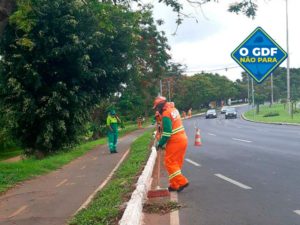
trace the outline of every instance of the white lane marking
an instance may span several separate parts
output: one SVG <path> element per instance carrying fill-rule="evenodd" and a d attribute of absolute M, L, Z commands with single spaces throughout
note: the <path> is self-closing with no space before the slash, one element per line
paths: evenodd
<path fill-rule="evenodd" d="M 9 216 L 8 218 L 11 218 L 16 216 L 22 212 L 27 208 L 28 208 L 28 205 L 25 205 L 23 206 Z"/>
<path fill-rule="evenodd" d="M 114 168 L 110 174 L 108 176 L 88 198 L 79 208 L 73 215 L 73 216 L 75 215 L 81 210 L 87 207 L 93 199 L 98 192 L 103 189 L 103 188 L 111 179 L 115 172 L 119 167 L 121 164 L 125 159 L 129 153 L 130 149 L 128 149 L 124 154 L 118 163 Z"/>
<path fill-rule="evenodd" d="M 186 160 L 185 158 L 186 161 L 198 167 L 201 167 L 201 165 L 197 163 L 192 160 L 187 158 Z"/>
<path fill-rule="evenodd" d="M 172 211 L 170 214 L 170 225 L 178 225 L 180 224 L 179 219 L 179 212 L 177 209 L 176 211 Z M 173 201 L 178 202 L 178 196 L 177 192 L 171 192 L 170 195 L 170 200 Z"/>
<path fill-rule="evenodd" d="M 86 166 L 82 166 L 80 169 L 82 170 L 86 168 Z"/>
<path fill-rule="evenodd" d="M 68 181 L 68 179 L 64 179 L 64 180 L 60 182 L 60 183 L 56 185 L 56 187 L 60 187 L 61 186 Z"/>
<path fill-rule="evenodd" d="M 234 180 L 222 175 L 223 174 L 216 174 L 214 175 L 224 180 L 240 187 L 244 189 L 248 189 L 246 190 L 252 189 L 252 188 L 243 184 L 239 182 Z"/>
<path fill-rule="evenodd" d="M 212 136 L 216 136 L 216 135 L 212 133 L 208 133 L 208 135 Z"/>
<path fill-rule="evenodd" d="M 295 210 L 294 212 L 300 216 L 300 210 Z"/>
<path fill-rule="evenodd" d="M 236 138 L 232 138 L 232 140 L 238 141 L 242 142 L 251 143 L 252 141 L 240 139 Z"/>

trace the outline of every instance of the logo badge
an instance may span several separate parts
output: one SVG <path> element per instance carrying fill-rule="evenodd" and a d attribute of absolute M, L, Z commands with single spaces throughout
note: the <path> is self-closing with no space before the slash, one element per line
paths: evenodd
<path fill-rule="evenodd" d="M 231 56 L 256 82 L 260 83 L 266 79 L 288 56 L 286 52 L 260 27 L 258 27 L 232 52 Z"/>

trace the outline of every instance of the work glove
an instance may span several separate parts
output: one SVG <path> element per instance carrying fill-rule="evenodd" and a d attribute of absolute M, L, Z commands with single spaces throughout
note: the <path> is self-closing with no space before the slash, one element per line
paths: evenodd
<path fill-rule="evenodd" d="M 159 151 L 163 149 L 163 146 L 158 143 L 156 150 Z"/>
<path fill-rule="evenodd" d="M 154 142 L 154 146 L 158 152 L 159 141 L 155 140 Z"/>

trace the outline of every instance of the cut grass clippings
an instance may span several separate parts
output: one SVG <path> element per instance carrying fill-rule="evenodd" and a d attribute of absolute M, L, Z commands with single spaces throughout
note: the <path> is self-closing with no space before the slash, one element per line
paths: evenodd
<path fill-rule="evenodd" d="M 64 151 L 53 155 L 41 160 L 31 158 L 16 162 L 0 162 L 0 194 L 4 192 L 15 185 L 19 182 L 32 178 L 36 176 L 44 174 L 62 167 L 64 165 L 81 156 L 87 152 L 95 148 L 96 146 L 104 144 L 107 142 L 107 138 L 105 137 L 98 140 L 94 141 L 87 142 L 76 147 L 69 151 Z M 137 129 L 136 125 L 127 126 L 127 127 L 119 132 L 120 136 L 124 136 L 124 135 Z"/>
<path fill-rule="evenodd" d="M 143 206 L 143 211 L 144 213 L 153 214 L 158 214 L 163 215 L 169 213 L 173 211 L 178 210 L 183 206 L 178 203 L 178 202 L 173 201 L 169 201 L 167 202 L 163 202 L 145 203 Z"/>
<path fill-rule="evenodd" d="M 293 118 L 288 114 L 287 105 L 285 109 L 283 104 L 273 104 L 272 107 L 267 106 L 269 105 L 264 105 L 260 106 L 260 110 L 259 114 L 253 113 L 256 111 L 251 110 L 247 112 L 244 114 L 246 118 L 252 120 L 260 122 L 267 122 L 286 123 L 291 123 L 300 124 L 300 113 L 294 113 Z M 271 113 L 276 116 L 265 116 L 270 114 Z"/>
<path fill-rule="evenodd" d="M 124 202 L 127 202 L 135 188 L 135 184 L 147 160 L 150 153 L 149 149 L 149 145 L 151 141 L 152 137 L 152 131 L 148 131 L 131 144 L 130 152 L 125 161 L 121 165 L 105 188 L 98 193 L 91 203 L 87 208 L 82 210 L 70 221 L 69 225 L 113 225 L 117 224 L 123 214 Z"/>

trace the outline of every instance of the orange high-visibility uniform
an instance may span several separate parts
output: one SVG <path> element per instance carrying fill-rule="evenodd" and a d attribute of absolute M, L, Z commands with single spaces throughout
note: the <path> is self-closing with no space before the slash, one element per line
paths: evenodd
<path fill-rule="evenodd" d="M 181 170 L 183 165 L 185 153 L 187 148 L 188 143 L 186 134 L 183 127 L 181 119 L 180 114 L 176 108 L 169 104 L 166 104 L 164 108 L 162 116 L 163 118 L 163 129 L 162 138 L 158 145 L 163 145 L 165 140 L 167 139 L 166 143 L 165 166 L 168 172 L 169 176 L 169 181 L 170 187 L 176 190 L 181 187 L 188 183 L 188 179 L 183 175 Z M 171 120 L 171 131 L 167 132 L 164 126 L 169 122 Z"/>

